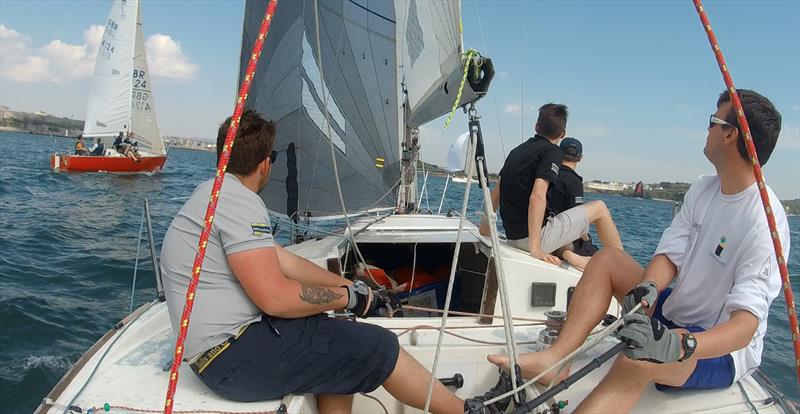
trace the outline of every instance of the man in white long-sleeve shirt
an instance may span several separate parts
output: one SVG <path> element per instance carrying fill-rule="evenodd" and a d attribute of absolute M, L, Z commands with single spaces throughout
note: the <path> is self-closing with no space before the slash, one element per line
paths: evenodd
<path fill-rule="evenodd" d="M 646 388 L 653 382 L 659 390 L 725 388 L 755 370 L 760 365 L 769 307 L 780 291 L 781 279 L 755 177 L 729 95 L 726 90 L 718 99 L 716 112 L 710 118 L 704 154 L 716 169 L 716 174 L 699 177 L 685 196 L 683 208 L 663 234 L 652 260 L 645 270 L 621 249 L 605 249 L 595 255 L 587 267 L 573 295 L 565 325 L 556 343 L 546 351 L 520 355 L 519 362 L 526 378 L 533 377 L 580 346 L 605 313 L 612 295 L 622 304 L 625 313 L 640 302 L 648 309 L 625 318 L 625 327 L 616 335 L 631 344 L 616 361 L 608 375 L 580 405 L 575 412 L 627 412 L 633 408 Z M 768 99 L 751 90 L 738 90 L 750 128 L 760 164 L 765 165 L 774 148 L 780 131 L 781 116 Z M 785 257 L 789 256 L 789 229 L 783 209 L 773 210 Z M 488 360 L 499 365 L 507 365 L 505 356 L 491 355 Z M 781 206 L 778 198 L 770 188 L 766 187 L 772 206 Z M 546 382 L 552 379 L 552 374 L 541 379 Z"/>

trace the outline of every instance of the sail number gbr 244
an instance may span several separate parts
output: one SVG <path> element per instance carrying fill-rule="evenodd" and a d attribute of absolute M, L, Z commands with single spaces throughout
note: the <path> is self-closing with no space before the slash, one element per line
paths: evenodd
<path fill-rule="evenodd" d="M 133 108 L 138 110 L 151 111 L 151 106 L 149 102 L 150 94 L 147 89 L 147 81 L 145 78 L 145 71 L 140 69 L 133 69 L 133 75 L 132 104 Z"/>

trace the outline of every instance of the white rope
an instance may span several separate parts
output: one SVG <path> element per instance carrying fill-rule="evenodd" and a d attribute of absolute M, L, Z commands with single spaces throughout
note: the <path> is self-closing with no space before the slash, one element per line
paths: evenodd
<path fill-rule="evenodd" d="M 484 169 L 484 160 L 482 157 L 477 161 L 479 176 L 484 195 L 484 209 L 488 218 L 492 244 L 491 253 L 495 267 L 500 297 L 507 350 L 509 357 L 511 381 L 515 387 L 517 384 L 516 370 L 517 362 L 517 353 L 511 312 L 503 265 L 499 252 L 500 248 L 500 244 L 496 227 L 496 215 L 491 200 L 491 196 Z M 518 400 L 515 394 L 514 401 Z"/>
<path fill-rule="evenodd" d="M 447 188 L 452 175 L 448 172 L 445 183 L 445 186 L 443 192 L 441 196 L 439 207 L 437 213 L 437 215 L 441 214 L 441 212 L 444 200 L 447 192 Z"/>
<path fill-rule="evenodd" d="M 429 172 L 424 172 L 423 186 L 421 195 L 420 196 L 420 201 L 417 205 L 417 212 L 421 211 L 420 210 L 422 196 L 424 195 L 426 203 L 426 207 L 429 212 L 430 210 L 429 195 L 429 191 L 425 191 L 427 190 L 427 182 L 429 174 Z M 424 161 L 423 163 L 423 172 L 424 170 Z"/>
<path fill-rule="evenodd" d="M 423 185 L 422 194 L 420 197 L 420 201 L 417 206 L 421 205 L 422 195 L 426 196 L 425 197 L 426 205 L 427 210 L 430 212 L 429 193 L 427 190 L 427 183 L 429 172 L 425 170 L 425 162 L 421 158 L 421 153 L 420 156 L 420 161 L 422 165 L 422 170 L 424 178 L 423 179 Z"/>
<path fill-rule="evenodd" d="M 586 352 L 598 344 L 606 338 L 615 332 L 618 327 L 623 324 L 623 318 L 619 318 L 595 336 L 592 340 L 587 342 L 532 379 L 526 382 L 518 387 L 483 403 L 488 406 L 508 396 L 512 395 L 525 388 L 533 384 L 550 372 L 559 368 L 573 359 L 578 355 Z M 633 314 L 641 308 L 642 304 L 637 304 L 627 315 Z"/>
<path fill-rule="evenodd" d="M 129 314 L 133 312 L 134 299 L 135 289 L 137 277 L 138 268 L 138 264 L 140 256 L 140 250 L 143 228 L 145 216 L 145 211 L 143 210 L 142 216 L 140 224 L 140 229 L 138 235 L 137 246 L 137 250 L 134 267 L 132 282 L 130 302 L 129 309 Z"/>
<path fill-rule="evenodd" d="M 437 381 L 436 377 L 436 373 L 442 346 L 447 319 L 452 296 L 456 268 L 460 252 L 460 248 L 462 241 L 462 234 L 466 218 L 474 161 L 469 161 L 467 168 L 467 180 L 466 187 L 459 224 L 458 232 L 455 244 L 455 249 L 451 266 L 446 297 L 443 312 L 431 374 L 431 378 L 429 384 L 423 413 L 428 413 L 431 401 L 434 381 Z M 474 134 L 470 138 L 467 160 L 473 160 L 474 156 L 476 141 Z"/>

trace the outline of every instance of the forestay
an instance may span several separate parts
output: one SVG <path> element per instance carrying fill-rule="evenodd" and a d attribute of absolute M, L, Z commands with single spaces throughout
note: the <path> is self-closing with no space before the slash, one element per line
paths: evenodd
<path fill-rule="evenodd" d="M 319 1 L 319 31 L 324 84 L 321 79 L 317 58 L 316 31 L 313 0 L 283 2 L 277 10 L 270 35 L 265 42 L 263 52 L 269 57 L 258 66 L 246 104 L 277 124 L 276 156 L 268 189 L 260 194 L 270 211 L 287 216 L 335 217 L 342 214 L 333 174 L 329 146 L 333 141 L 348 214 L 394 206 L 396 196 L 393 189 L 399 178 L 398 95 L 397 62 L 395 48 L 395 12 L 393 3 L 357 0 Z M 243 80 L 246 63 L 267 4 L 266 0 L 247 0 L 245 7 L 239 77 L 239 84 Z"/>

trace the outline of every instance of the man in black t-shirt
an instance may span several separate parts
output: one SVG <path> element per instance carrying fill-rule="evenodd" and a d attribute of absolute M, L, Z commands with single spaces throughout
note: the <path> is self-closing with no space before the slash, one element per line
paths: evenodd
<path fill-rule="evenodd" d="M 604 246 L 612 246 L 622 249 L 622 244 L 618 233 L 605 203 L 598 200 L 583 204 L 583 186 L 582 177 L 575 172 L 577 164 L 582 158 L 582 145 L 580 141 L 574 138 L 569 137 L 563 139 L 559 145 L 563 154 L 562 163 L 557 181 L 549 187 L 547 198 L 547 225 L 553 228 L 551 235 L 554 243 L 565 242 L 558 249 L 558 254 L 574 266 L 584 270 L 592 255 L 598 248 L 592 245 L 588 233 L 588 224 L 595 223 L 599 235 Z M 581 234 L 571 240 L 566 239 L 575 236 L 575 230 L 581 230 Z M 588 223 L 583 225 L 584 220 Z"/>
<path fill-rule="evenodd" d="M 513 246 L 530 252 L 532 256 L 556 264 L 561 263 L 558 258 L 549 254 L 558 247 L 543 246 L 543 226 L 546 204 L 546 196 L 549 185 L 557 181 L 563 153 L 556 144 L 565 134 L 568 110 L 565 105 L 549 103 L 539 108 L 539 114 L 535 127 L 536 135 L 512 150 L 509 154 L 500 173 L 501 178 L 491 193 L 492 203 L 495 210 L 499 208 L 508 243 Z M 489 234 L 488 222 L 484 219 L 481 223 L 481 234 L 485 235 Z"/>
<path fill-rule="evenodd" d="M 582 177 L 576 173 L 575 169 L 582 156 L 582 144 L 575 138 L 568 137 L 563 139 L 559 145 L 562 151 L 563 156 L 557 181 L 549 186 L 547 197 L 547 208 L 546 213 L 553 216 L 577 206 L 583 204 L 583 188 Z"/>

